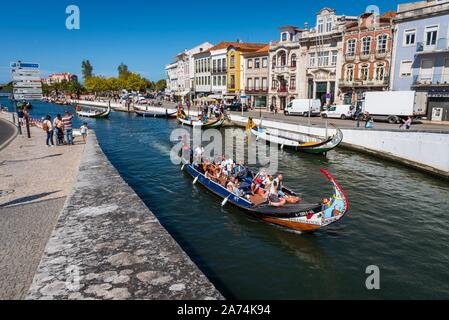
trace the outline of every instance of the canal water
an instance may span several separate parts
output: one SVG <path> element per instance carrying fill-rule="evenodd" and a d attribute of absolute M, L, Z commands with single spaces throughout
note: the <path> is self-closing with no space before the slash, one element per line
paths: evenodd
<path fill-rule="evenodd" d="M 328 193 L 330 188 L 318 169 L 324 168 L 330 171 L 345 190 L 351 204 L 350 214 L 338 224 L 314 234 L 296 234 L 258 221 L 229 206 L 222 208 L 220 200 L 198 186 L 193 186 L 191 179 L 170 162 L 169 153 L 172 145 L 169 140 L 170 132 L 177 127 L 176 121 L 137 118 L 133 115 L 113 112 L 108 120 L 87 120 L 90 127 L 95 130 L 102 148 L 114 166 L 160 220 L 164 226 L 215 285 L 227 298 L 250 299 L 417 299 L 430 299 L 449 298 L 449 212 L 447 208 L 449 196 L 449 185 L 447 181 L 391 163 L 340 148 L 330 153 L 327 158 L 297 154 L 286 151 L 280 152 L 280 172 L 285 175 L 287 184 L 313 201 Z M 379 266 L 381 290 L 370 291 L 365 287 L 367 266 Z M 32 114 L 36 117 L 63 112 L 64 107 L 36 102 Z M 3 98 L 0 103 L 9 104 Z M 75 125 L 80 126 L 78 118 Z"/>

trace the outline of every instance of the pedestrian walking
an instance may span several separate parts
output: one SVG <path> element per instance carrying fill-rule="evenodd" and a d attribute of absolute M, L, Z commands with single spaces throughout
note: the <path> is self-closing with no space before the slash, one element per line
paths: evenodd
<path fill-rule="evenodd" d="M 88 129 L 88 125 L 87 122 L 84 122 L 80 129 L 80 132 L 82 136 L 84 144 L 88 143 L 87 142 Z"/>
<path fill-rule="evenodd" d="M 64 127 L 64 133 L 67 145 L 73 145 L 73 130 L 72 123 L 73 115 L 72 115 L 67 111 L 65 111 L 64 116 L 62 119 Z"/>
<path fill-rule="evenodd" d="M 54 131 L 53 124 L 51 120 L 51 117 L 52 116 L 48 115 L 45 118 L 44 122 L 43 120 L 43 130 L 47 133 L 46 142 L 47 147 L 54 147 L 54 139 L 53 141 Z"/>
<path fill-rule="evenodd" d="M 57 146 L 65 144 L 64 143 L 64 136 L 62 116 L 59 113 L 54 120 L 53 122 L 54 132 L 55 136 L 56 134 L 56 144 Z"/>
<path fill-rule="evenodd" d="M 365 128 L 368 129 L 372 129 L 374 126 L 374 119 L 368 112 L 366 115 L 366 119 Z"/>

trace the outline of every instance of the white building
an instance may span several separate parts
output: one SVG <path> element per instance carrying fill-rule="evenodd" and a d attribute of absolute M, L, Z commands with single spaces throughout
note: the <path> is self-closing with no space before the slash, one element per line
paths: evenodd
<path fill-rule="evenodd" d="M 209 49 L 196 54 L 193 56 L 194 58 L 195 77 L 194 86 L 195 98 L 205 97 L 211 95 L 211 55 Z"/>
<path fill-rule="evenodd" d="M 194 97 L 195 74 L 194 59 L 194 55 L 200 52 L 205 51 L 214 46 L 208 42 L 205 42 L 181 53 L 176 56 L 174 62 L 166 66 L 167 76 L 167 95 L 171 97 L 175 101 L 180 101 L 185 102 L 189 100 L 192 101 Z"/>
<path fill-rule="evenodd" d="M 315 28 L 304 30 L 300 38 L 299 42 L 301 49 L 300 64 L 306 68 L 299 68 L 298 81 L 300 98 L 307 98 L 320 99 L 323 105 L 335 102 L 342 103 L 344 97 L 339 90 L 339 79 L 341 79 L 341 69 L 343 57 L 343 36 L 346 23 L 351 21 L 357 22 L 359 17 L 353 17 L 337 15 L 334 9 L 326 8 L 322 8 L 316 16 L 316 24 Z"/>
<path fill-rule="evenodd" d="M 210 49 L 212 64 L 211 78 L 212 77 L 211 84 L 212 82 L 211 89 L 213 97 L 218 99 L 222 99 L 226 93 L 227 87 L 227 52 L 230 42 L 223 42 L 215 46 Z"/>

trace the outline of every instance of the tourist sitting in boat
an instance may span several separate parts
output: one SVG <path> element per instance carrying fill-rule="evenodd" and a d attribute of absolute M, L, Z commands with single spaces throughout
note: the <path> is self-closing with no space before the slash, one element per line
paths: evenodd
<path fill-rule="evenodd" d="M 181 105 L 178 109 L 177 117 L 181 119 L 187 119 L 187 115 L 186 115 L 184 110 L 182 106 Z"/>
<path fill-rule="evenodd" d="M 268 197 L 269 202 L 270 206 L 279 207 L 280 207 L 284 206 L 287 202 L 285 198 L 281 198 L 279 192 L 280 188 L 279 190 L 280 182 L 279 177 L 274 180 L 273 181 L 271 185 L 270 190 Z"/>
<path fill-rule="evenodd" d="M 226 187 L 229 192 L 231 192 L 239 197 L 243 195 L 242 189 L 241 191 L 239 182 L 237 178 L 231 177 Z"/>
<path fill-rule="evenodd" d="M 247 170 L 245 166 L 243 166 L 242 162 L 239 161 L 234 167 L 232 171 L 232 176 L 233 176 L 239 179 L 245 179 L 246 177 L 244 175 Z"/>
<path fill-rule="evenodd" d="M 286 193 L 284 191 L 283 181 L 283 177 L 284 176 L 280 175 L 275 179 L 273 180 L 272 185 L 277 189 L 278 195 L 281 199 L 285 199 L 287 203 L 295 204 L 299 202 L 300 202 L 300 198 Z"/>

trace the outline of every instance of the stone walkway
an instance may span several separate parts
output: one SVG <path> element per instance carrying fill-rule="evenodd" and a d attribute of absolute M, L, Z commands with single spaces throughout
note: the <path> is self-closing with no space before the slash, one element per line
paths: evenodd
<path fill-rule="evenodd" d="M 162 226 L 136 194 L 124 181 L 102 152 L 96 140 L 95 135 L 91 135 L 82 160 L 76 182 L 45 251 L 27 299 L 147 299 L 151 300 L 160 299 L 168 300 L 179 299 L 223 299 L 221 295 Z"/>
<path fill-rule="evenodd" d="M 17 136 L 15 140 L 4 149 L 0 151 L 0 299 L 21 299 L 25 297 L 30 286 L 46 244 L 53 230 L 76 175 L 84 148 L 81 144 L 70 147 L 66 146 L 53 148 L 46 148 L 45 143 L 45 134 L 41 129 L 31 128 L 32 139 L 28 139 L 25 135 Z M 6 114 L 1 114 L 1 118 L 11 118 Z"/>

